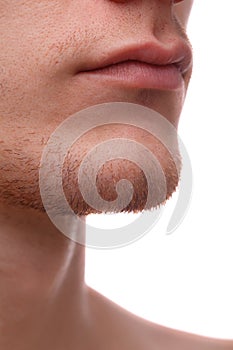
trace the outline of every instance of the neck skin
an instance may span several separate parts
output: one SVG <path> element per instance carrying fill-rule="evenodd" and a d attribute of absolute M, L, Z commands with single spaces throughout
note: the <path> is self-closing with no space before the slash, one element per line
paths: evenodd
<path fill-rule="evenodd" d="M 85 250 L 83 246 L 69 239 L 57 230 L 45 214 L 36 213 L 32 210 L 7 208 L 0 206 L 0 349 L 9 350 L 51 350 L 77 349 L 81 350 L 102 349 L 152 350 L 157 343 L 161 350 L 176 348 L 181 350 L 192 349 L 232 349 L 232 341 L 220 341 L 187 334 L 143 321 L 136 317 L 108 302 L 101 296 L 94 293 L 84 284 L 84 270 Z M 85 220 L 77 229 L 81 234 L 85 233 Z"/>
<path fill-rule="evenodd" d="M 38 213 L 30 209 L 19 209 L 0 207 L 0 331 L 0 348 L 6 350 L 10 349 L 25 350 L 32 349 L 36 350 L 59 349 L 64 349 L 75 344 L 79 344 L 81 348 L 86 348 L 88 330 L 90 317 L 87 288 L 84 282 L 85 247 L 69 239 L 61 233 L 56 228 L 50 221 L 46 214 Z M 85 221 L 76 229 L 85 231 Z"/>

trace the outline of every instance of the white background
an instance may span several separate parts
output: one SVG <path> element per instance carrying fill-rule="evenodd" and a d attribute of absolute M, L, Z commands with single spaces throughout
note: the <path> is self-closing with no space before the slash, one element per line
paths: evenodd
<path fill-rule="evenodd" d="M 86 281 L 89 285 L 128 310 L 151 321 L 174 328 L 208 336 L 222 338 L 233 338 L 233 207 L 232 203 L 233 193 L 233 169 L 232 165 L 233 139 L 233 110 L 232 106 L 233 96 L 232 82 L 233 78 L 233 36 L 233 2 L 229 0 L 195 0 L 189 22 L 188 31 L 194 50 L 194 66 L 193 75 L 180 122 L 179 133 L 189 153 L 192 163 L 194 181 L 191 205 L 183 222 L 172 235 L 167 236 L 165 232 L 169 217 L 176 202 L 177 194 L 170 202 L 159 223 L 144 237 L 131 245 L 121 248 L 109 250 L 97 250 L 89 248 L 86 253 Z M 110 229 L 125 220 L 124 214 L 88 216 L 87 223 L 93 226 L 103 227 L 103 221 Z M 127 214 L 127 224 L 137 216 Z"/>

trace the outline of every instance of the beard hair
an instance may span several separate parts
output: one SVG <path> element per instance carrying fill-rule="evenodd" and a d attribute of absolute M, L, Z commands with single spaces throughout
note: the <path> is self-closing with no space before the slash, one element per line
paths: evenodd
<path fill-rule="evenodd" d="M 90 214 L 110 213 L 117 213 L 121 212 L 130 213 L 137 213 L 145 210 L 151 210 L 165 203 L 175 191 L 179 182 L 181 166 L 181 159 L 178 147 L 178 140 L 174 147 L 175 151 L 172 156 L 165 146 L 157 139 L 145 130 L 132 126 L 123 127 L 120 124 L 97 127 L 84 135 L 71 147 L 64 160 L 62 171 L 62 184 L 65 197 L 70 207 L 77 216 L 86 216 Z M 114 159 L 106 161 L 96 174 L 96 189 L 100 197 L 106 201 L 106 206 L 100 210 L 94 206 L 88 204 L 83 196 L 83 190 L 89 197 L 93 196 L 88 180 L 88 170 L 84 182 L 84 189 L 81 190 L 77 183 L 77 175 L 81 165 L 87 153 L 97 145 L 109 139 L 109 135 L 111 135 L 111 139 L 124 137 L 135 141 L 149 149 L 160 164 L 166 183 L 166 191 L 160 197 L 154 196 L 148 207 L 146 207 L 148 195 L 148 185 L 145 172 L 153 174 L 154 170 L 149 160 L 146 163 L 146 169 L 142 169 L 134 162 L 128 159 Z M 19 155 L 24 154 L 22 149 L 22 153 L 18 151 L 18 155 L 17 159 L 13 159 L 14 155 L 7 154 L 15 162 L 5 162 L 5 164 L 1 164 L 0 194 L 2 203 L 16 207 L 33 209 L 42 213 L 46 213 L 40 194 L 39 178 L 40 152 L 36 153 L 33 158 L 28 155 L 23 157 Z M 132 198 L 124 208 L 117 206 L 111 206 L 111 210 L 108 209 L 108 203 L 117 199 L 118 195 L 116 189 L 117 183 L 123 179 L 128 180 L 132 186 Z M 65 215 L 62 199 L 55 192 L 51 201 L 51 205 L 57 207 L 54 208 L 59 215 Z M 154 182 L 154 186 L 160 187 L 161 179 L 155 177 Z M 52 170 L 47 175 L 47 179 L 52 179 L 53 174 Z M 91 171 L 93 164 L 89 163 L 88 166 Z"/>

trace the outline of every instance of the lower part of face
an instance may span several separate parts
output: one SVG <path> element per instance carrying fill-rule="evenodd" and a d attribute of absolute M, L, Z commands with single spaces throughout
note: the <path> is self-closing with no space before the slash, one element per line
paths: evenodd
<path fill-rule="evenodd" d="M 1 93 L 0 110 L 1 125 L 0 136 L 0 199 L 2 203 L 14 207 L 32 208 L 41 212 L 45 211 L 40 193 L 39 182 L 39 170 L 42 153 L 50 136 L 59 125 L 71 115 L 85 108 L 107 102 L 128 102 L 151 108 L 161 114 L 177 128 L 179 118 L 191 73 L 185 74 L 183 88 L 171 91 L 163 91 L 145 88 L 131 88 L 89 78 L 83 78 L 77 74 L 88 62 L 101 61 L 112 48 L 155 38 L 162 42 L 170 42 L 179 38 L 186 40 L 185 34 L 172 14 L 170 1 L 149 1 L 142 2 L 126 1 L 122 3 L 101 0 L 98 4 L 90 0 L 68 1 L 16 1 L 0 0 L 0 25 L 1 31 L 0 54 L 0 89 Z M 77 183 L 77 173 L 86 153 L 98 144 L 110 139 L 122 137 L 136 141 L 149 149 L 160 162 L 166 181 L 166 192 L 164 196 L 151 202 L 150 207 L 156 207 L 174 192 L 179 180 L 179 156 L 177 152 L 175 161 L 163 144 L 143 129 L 118 124 L 100 127 L 85 134 L 69 151 L 65 159 L 62 176 L 65 195 L 72 209 L 80 216 L 109 210 L 107 208 L 99 210 L 86 202 Z M 135 163 L 125 159 L 112 159 L 102 166 L 96 175 L 96 190 L 105 201 L 113 201 L 117 198 L 116 185 L 122 179 L 126 179 L 132 184 L 133 198 L 123 210 L 116 206 L 113 211 L 137 212 L 144 209 L 148 194 L 148 185 L 144 170 L 149 173 L 153 171 L 148 161 L 148 169 L 140 169 Z M 48 172 L 48 178 L 54 175 Z M 93 164 L 89 164 L 90 172 Z"/>

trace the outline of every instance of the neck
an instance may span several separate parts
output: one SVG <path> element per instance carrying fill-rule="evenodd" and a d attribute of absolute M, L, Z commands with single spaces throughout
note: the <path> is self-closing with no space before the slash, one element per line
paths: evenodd
<path fill-rule="evenodd" d="M 76 343 L 81 344 L 88 322 L 88 308 L 86 287 L 84 281 L 84 270 L 85 250 L 83 246 L 69 239 L 57 230 L 45 214 L 35 212 L 31 209 L 17 209 L 1 207 L 0 224 L 0 313 L 1 317 L 0 324 L 0 348 L 8 350 L 13 348 L 22 349 L 55 349 L 66 348 L 61 343 L 61 339 L 75 339 Z M 85 232 L 85 221 L 76 229 Z M 81 332 L 76 334 L 78 328 Z"/>

